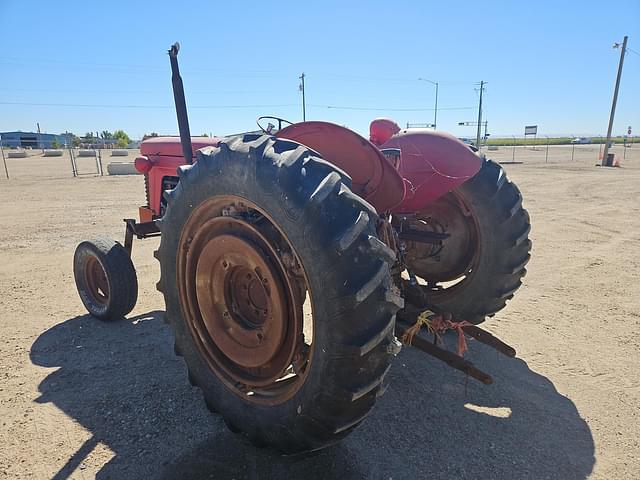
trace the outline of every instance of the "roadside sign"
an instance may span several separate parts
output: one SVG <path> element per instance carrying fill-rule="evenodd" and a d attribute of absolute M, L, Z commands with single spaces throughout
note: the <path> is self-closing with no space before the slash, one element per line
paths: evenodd
<path fill-rule="evenodd" d="M 632 131 L 632 127 L 630 126 L 629 125 L 627 132 L 628 135 L 631 135 Z"/>
<path fill-rule="evenodd" d="M 528 135 L 536 135 L 537 133 L 537 125 L 532 125 L 534 126 L 525 126 L 525 136 Z"/>

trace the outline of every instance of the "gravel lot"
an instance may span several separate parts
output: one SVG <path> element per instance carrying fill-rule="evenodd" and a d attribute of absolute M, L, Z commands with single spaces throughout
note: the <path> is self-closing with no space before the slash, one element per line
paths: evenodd
<path fill-rule="evenodd" d="M 135 216 L 145 197 L 141 176 L 71 178 L 69 158 L 8 159 L 11 180 L 0 179 L 0 308 L 4 313 L 0 340 L 0 478 L 114 478 L 306 478 L 495 478 L 502 479 L 525 478 L 637 478 L 640 471 L 640 379 L 640 259 L 640 144 L 628 150 L 622 169 L 596 168 L 598 146 L 581 146 L 571 162 L 571 147 L 555 147 L 547 165 L 544 150 L 518 149 L 516 160 L 524 163 L 504 165 L 510 177 L 520 186 L 532 218 L 534 250 L 525 284 L 510 304 L 485 326 L 518 350 L 518 358 L 512 361 L 473 341 L 467 356 L 496 380 L 489 388 L 410 348 L 404 348 L 391 370 L 391 385 L 367 421 L 341 444 L 305 457 L 282 457 L 269 450 L 258 450 L 226 429 L 220 417 L 207 412 L 200 392 L 188 384 L 183 361 L 173 355 L 171 334 L 162 321 L 164 303 L 155 286 L 160 270 L 152 255 L 158 239 L 135 242 L 133 256 L 140 284 L 139 301 L 129 320 L 106 324 L 86 315 L 76 292 L 70 265 L 77 242 L 102 233 L 123 239 L 123 218 Z M 511 148 L 486 153 L 500 161 L 512 161 Z M 79 159 L 81 172 L 92 172 L 92 159 Z"/>

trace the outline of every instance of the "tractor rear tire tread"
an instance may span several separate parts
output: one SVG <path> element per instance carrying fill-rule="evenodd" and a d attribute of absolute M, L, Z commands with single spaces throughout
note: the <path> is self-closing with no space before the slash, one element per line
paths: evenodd
<path fill-rule="evenodd" d="M 199 152 L 197 161 L 168 197 L 168 202 L 158 255 L 163 279 L 176 279 L 176 251 L 183 226 L 191 212 L 206 200 L 217 195 L 237 195 L 245 198 L 265 209 L 287 236 L 299 257 L 308 279 L 314 314 L 313 354 L 305 382 L 291 398 L 272 406 L 254 403 L 233 393 L 208 367 L 196 348 L 183 316 L 175 281 L 162 284 L 169 323 L 190 372 L 207 400 L 223 417 L 225 423 L 247 436 L 252 443 L 270 445 L 277 450 L 289 454 L 320 449 L 337 442 L 357 426 L 368 414 L 382 390 L 385 376 L 397 348 L 394 333 L 397 299 L 390 299 L 391 281 L 386 252 L 382 252 L 368 237 L 375 237 L 377 213 L 368 203 L 350 192 L 350 178 L 301 144 L 266 136 L 246 135 L 224 140 L 218 148 L 206 148 Z"/>
<path fill-rule="evenodd" d="M 529 215 L 522 205 L 523 198 L 517 186 L 509 180 L 501 166 L 490 160 L 485 160 L 479 172 L 471 179 L 458 187 L 458 192 L 465 200 L 478 218 L 482 256 L 479 265 L 470 282 L 462 286 L 456 294 L 425 291 L 428 304 L 443 312 L 450 312 L 458 319 L 478 324 L 505 307 L 507 302 L 522 284 L 522 280 L 526 274 L 526 266 L 530 259 L 531 243 L 529 236 L 531 228 Z"/>
<path fill-rule="evenodd" d="M 357 239 L 363 232 L 369 223 L 369 217 L 367 213 L 361 210 L 355 222 L 351 225 L 343 232 L 341 233 L 335 241 L 335 248 L 339 253 L 343 253 L 350 248 Z"/>

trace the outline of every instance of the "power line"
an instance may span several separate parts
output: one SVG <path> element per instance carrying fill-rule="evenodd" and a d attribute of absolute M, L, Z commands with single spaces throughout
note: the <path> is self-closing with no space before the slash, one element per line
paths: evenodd
<path fill-rule="evenodd" d="M 36 68 L 40 65 L 46 65 L 60 67 L 75 67 L 102 72 L 107 71 L 113 73 L 145 74 L 151 71 L 158 72 L 165 72 L 165 68 L 159 64 L 147 64 L 107 63 L 67 61 L 54 60 L 47 58 L 0 56 L 0 61 L 6 65 L 10 64 L 14 66 Z M 391 77 L 364 75 L 353 75 L 319 71 L 314 74 L 320 77 L 330 77 L 358 81 L 363 81 L 375 83 L 386 83 L 393 82 L 416 83 L 416 78 Z M 235 70 L 233 77 L 271 77 L 278 78 L 289 74 L 280 70 L 263 69 L 240 71 Z M 189 68 L 187 64 L 184 70 L 190 73 L 212 73 L 228 75 L 228 70 L 221 68 L 204 68 L 200 66 Z M 449 85 L 456 85 L 470 84 L 474 82 L 466 81 L 445 80 L 438 83 Z"/>
<path fill-rule="evenodd" d="M 627 47 L 626 50 L 631 52 L 639 56 L 640 56 L 640 52 L 639 54 L 638 52 L 634 50 L 629 47 Z"/>
<path fill-rule="evenodd" d="M 150 90 L 89 90 L 67 89 L 36 88 L 32 89 L 28 88 L 10 88 L 0 87 L 0 91 L 27 92 L 60 93 L 91 94 L 141 94 L 150 93 Z M 189 90 L 189 94 L 229 94 L 270 93 L 270 90 Z"/>
<path fill-rule="evenodd" d="M 329 105 L 313 104 L 308 105 L 319 108 L 347 110 L 372 111 L 434 111 L 434 108 L 372 108 L 366 107 L 344 106 Z M 476 107 L 439 107 L 438 110 L 466 110 L 473 109 Z"/>
<path fill-rule="evenodd" d="M 94 108 L 120 108 L 143 109 L 172 109 L 176 107 L 167 105 L 146 105 L 102 104 L 76 104 L 54 103 L 17 102 L 8 102 L 0 101 L 0 104 L 5 105 L 36 106 L 69 107 Z M 189 109 L 221 109 L 244 108 L 266 108 L 289 107 L 296 106 L 296 104 L 271 104 L 267 105 L 204 105 L 190 106 Z"/>
<path fill-rule="evenodd" d="M 0 101 L 1 105 L 36 106 L 65 107 L 92 108 L 118 108 L 141 109 L 173 109 L 175 106 L 165 105 L 146 105 L 124 104 L 90 104 L 52 103 L 22 102 L 12 102 Z M 433 111 L 433 108 L 381 108 L 314 104 L 309 104 L 309 106 L 318 108 L 367 111 Z M 269 108 L 291 107 L 298 106 L 297 104 L 255 104 L 251 105 L 197 105 L 188 107 L 191 109 L 212 109 Z M 439 110 L 468 110 L 473 109 L 476 107 L 439 107 Z"/>

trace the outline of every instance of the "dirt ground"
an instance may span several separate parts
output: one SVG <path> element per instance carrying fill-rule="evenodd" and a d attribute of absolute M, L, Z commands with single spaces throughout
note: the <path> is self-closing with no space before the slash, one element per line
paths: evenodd
<path fill-rule="evenodd" d="M 106 324 L 87 316 L 75 291 L 71 263 L 77 242 L 102 233 L 122 240 L 123 218 L 134 216 L 145 198 L 141 176 L 71 178 L 69 158 L 8 159 L 11 180 L 5 180 L 0 169 L 0 308 L 3 313 L 0 341 L 0 479 L 126 478 L 319 478 L 484 478 L 631 479 L 640 476 L 640 259 L 640 145 L 628 149 L 622 169 L 596 168 L 598 146 L 581 146 L 571 161 L 571 147 L 555 147 L 546 164 L 544 150 L 517 149 L 515 160 L 524 163 L 504 165 L 510 177 L 520 186 L 532 219 L 533 255 L 523 287 L 505 309 L 485 325 L 518 350 L 518 359 L 507 359 L 473 341 L 467 357 L 494 377 L 494 385 L 485 387 L 423 354 L 405 347 L 390 370 L 391 385 L 366 422 L 341 444 L 307 457 L 281 457 L 269 450 L 258 450 L 226 429 L 220 417 L 207 412 L 200 392 L 188 384 L 184 362 L 173 354 L 171 334 L 162 321 L 163 299 L 155 289 L 160 270 L 152 255 L 157 238 L 134 243 L 133 257 L 140 283 L 139 301 L 129 320 Z M 500 161 L 511 161 L 514 153 L 509 147 L 486 153 Z M 92 172 L 92 159 L 84 160 L 80 171 Z"/>

